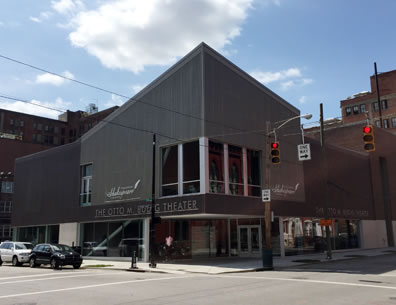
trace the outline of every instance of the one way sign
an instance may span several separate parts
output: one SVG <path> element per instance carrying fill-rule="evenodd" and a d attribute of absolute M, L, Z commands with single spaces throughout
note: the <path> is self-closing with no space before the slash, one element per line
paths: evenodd
<path fill-rule="evenodd" d="M 311 160 L 311 157 L 310 144 L 301 144 L 299 145 L 298 146 L 298 157 L 299 161 Z"/>

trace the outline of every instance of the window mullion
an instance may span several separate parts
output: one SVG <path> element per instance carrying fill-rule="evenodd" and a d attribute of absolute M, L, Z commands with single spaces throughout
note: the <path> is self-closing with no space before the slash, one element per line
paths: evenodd
<path fill-rule="evenodd" d="M 224 178 L 225 190 L 225 194 L 230 194 L 229 187 L 229 157 L 228 144 L 224 144 L 224 148 L 223 150 L 224 156 L 223 154 L 224 164 Z"/>
<path fill-rule="evenodd" d="M 178 144 L 178 194 L 181 195 L 183 194 L 183 144 Z"/>

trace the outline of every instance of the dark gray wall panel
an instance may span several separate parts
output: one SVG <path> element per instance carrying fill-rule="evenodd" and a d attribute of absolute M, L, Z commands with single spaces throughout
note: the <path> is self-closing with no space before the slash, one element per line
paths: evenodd
<path fill-rule="evenodd" d="M 23 226 L 74 221 L 77 215 L 79 199 L 79 170 L 80 144 L 78 140 L 77 142 L 26 157 L 22 158 L 16 160 L 15 190 L 13 206 L 12 221 L 12 226 Z"/>

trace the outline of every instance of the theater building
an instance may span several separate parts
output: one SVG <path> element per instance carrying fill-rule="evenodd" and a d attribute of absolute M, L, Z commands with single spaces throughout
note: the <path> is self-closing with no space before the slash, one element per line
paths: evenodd
<path fill-rule="evenodd" d="M 265 87 L 208 46 L 202 43 L 120 108 L 73 143 L 18 159 L 16 165 L 15 206 L 11 215 L 16 239 L 37 242 L 58 242 L 79 246 L 85 256 L 130 256 L 131 245 L 138 245 L 139 259 L 149 260 L 149 234 L 152 206 L 162 222 L 155 225 L 155 248 L 159 258 L 195 258 L 205 256 L 259 256 L 264 243 L 265 230 L 264 209 L 261 192 L 265 185 L 266 121 L 274 127 L 288 119 L 300 116 L 299 110 Z M 301 141 L 301 135 L 289 135 L 300 124 L 297 119 L 276 133 L 282 149 L 280 165 L 271 166 L 272 212 L 272 247 L 275 255 L 297 254 L 323 250 L 324 228 L 319 224 L 323 214 L 323 187 L 319 170 L 320 150 L 318 142 L 311 140 L 316 155 L 308 166 L 297 159 L 296 147 Z M 331 232 L 335 248 L 361 247 L 360 221 L 374 218 L 370 192 L 369 174 L 363 169 L 369 164 L 366 155 L 336 149 L 337 153 L 348 158 L 350 166 L 354 166 L 365 189 L 357 199 L 335 188 L 330 206 L 334 210 Z M 354 183 L 342 167 L 333 166 L 335 178 L 341 173 L 340 188 L 353 188 Z M 155 160 L 155 205 L 151 202 L 153 162 Z M 173 241 L 172 253 L 163 253 L 163 246 L 170 235 Z M 153 155 L 153 134 L 157 138 Z"/>

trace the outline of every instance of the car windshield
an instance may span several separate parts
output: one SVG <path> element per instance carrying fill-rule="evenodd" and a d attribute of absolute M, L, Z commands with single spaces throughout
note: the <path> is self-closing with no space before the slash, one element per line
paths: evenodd
<path fill-rule="evenodd" d="M 53 250 L 62 251 L 72 251 L 72 248 L 66 245 L 58 244 L 57 245 L 53 245 L 51 246 L 55 249 Z"/>
<path fill-rule="evenodd" d="M 17 250 L 32 249 L 32 245 L 31 244 L 17 243 L 15 245 L 15 249 Z"/>

